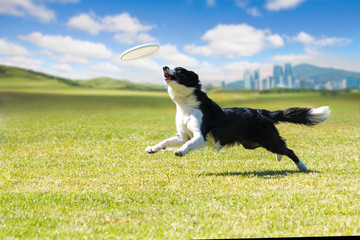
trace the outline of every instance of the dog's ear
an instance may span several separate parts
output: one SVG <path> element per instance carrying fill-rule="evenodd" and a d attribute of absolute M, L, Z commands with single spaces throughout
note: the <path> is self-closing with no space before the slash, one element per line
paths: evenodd
<path fill-rule="evenodd" d="M 180 73 L 185 70 L 187 70 L 182 67 L 175 67 L 174 69 L 175 73 Z"/>
<path fill-rule="evenodd" d="M 189 71 L 190 78 L 194 80 L 199 81 L 199 77 L 198 76 L 195 72 L 191 71 Z"/>

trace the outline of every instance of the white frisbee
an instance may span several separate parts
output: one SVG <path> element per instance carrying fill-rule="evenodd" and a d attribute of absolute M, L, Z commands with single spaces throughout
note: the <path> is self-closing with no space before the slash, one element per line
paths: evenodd
<path fill-rule="evenodd" d="M 154 43 L 148 43 L 150 44 L 145 44 L 136 46 L 125 51 L 121 54 L 120 58 L 123 60 L 127 61 L 134 60 L 148 56 L 154 53 L 159 50 L 160 46 L 158 44 Z"/>

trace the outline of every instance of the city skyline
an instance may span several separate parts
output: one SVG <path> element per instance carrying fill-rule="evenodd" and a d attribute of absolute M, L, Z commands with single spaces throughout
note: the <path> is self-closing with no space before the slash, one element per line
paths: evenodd
<path fill-rule="evenodd" d="M 288 88 L 292 89 L 297 88 L 322 89 L 334 90 L 345 89 L 356 89 L 360 88 L 360 73 L 357 73 L 358 77 L 350 76 L 351 74 L 340 79 L 335 80 L 331 79 L 324 81 L 317 81 L 310 77 L 301 77 L 296 78 L 293 73 L 293 68 L 291 63 L 286 63 L 283 65 L 273 65 L 273 75 L 262 78 L 260 76 L 260 69 L 244 69 L 243 74 L 243 78 L 233 82 L 226 84 L 223 80 L 221 83 L 221 87 L 224 89 L 235 89 L 258 90 L 265 90 L 273 88 Z M 344 70 L 339 70 L 333 69 L 336 71 L 342 71 Z"/>

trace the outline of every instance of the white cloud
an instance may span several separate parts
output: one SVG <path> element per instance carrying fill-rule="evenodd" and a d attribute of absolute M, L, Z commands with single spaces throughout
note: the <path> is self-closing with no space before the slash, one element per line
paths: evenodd
<path fill-rule="evenodd" d="M 331 37 L 327 38 L 325 37 L 320 39 L 315 42 L 316 45 L 321 47 L 330 46 L 341 46 L 346 45 L 352 42 L 352 40 L 347 38 L 339 37 Z"/>
<path fill-rule="evenodd" d="M 135 74 L 131 75 L 125 70 L 126 68 L 121 67 L 109 62 L 99 62 L 88 67 L 88 72 L 92 73 L 93 77 L 110 77 L 116 79 L 125 79 L 133 81 L 134 80 L 141 80 L 146 76 L 144 72 L 138 73 L 140 71 L 135 71 L 134 70 Z"/>
<path fill-rule="evenodd" d="M 68 64 L 53 64 L 51 67 L 56 70 L 60 72 L 73 73 L 74 71 L 70 65 Z"/>
<path fill-rule="evenodd" d="M 95 20 L 90 15 L 86 14 L 81 14 L 77 16 L 70 19 L 67 24 L 69 27 L 80 30 L 86 31 L 91 34 L 93 35 L 97 34 L 101 31 L 102 27 L 100 23 L 99 23 Z"/>
<path fill-rule="evenodd" d="M 114 40 L 118 42 L 118 43 L 131 44 L 136 43 L 134 42 L 147 43 L 156 41 L 156 39 L 150 35 L 146 33 L 127 32 L 123 32 L 114 35 Z"/>
<path fill-rule="evenodd" d="M 88 60 L 86 58 L 82 57 L 75 56 L 69 55 L 64 55 L 62 56 L 53 58 L 55 59 L 53 60 L 59 61 L 63 63 L 72 64 L 81 64 L 88 63 Z"/>
<path fill-rule="evenodd" d="M 262 15 L 262 14 L 259 10 L 259 9 L 255 7 L 251 7 L 247 9 L 246 12 L 250 15 L 254 17 L 261 17 Z"/>
<path fill-rule="evenodd" d="M 54 35 L 45 35 L 39 32 L 34 32 L 29 35 L 25 36 L 20 36 L 20 39 L 31 42 L 36 45 L 45 49 L 65 54 L 66 55 L 83 58 L 90 58 L 95 59 L 108 58 L 113 56 L 113 54 L 110 50 L 106 48 L 106 46 L 100 43 L 95 43 L 87 41 L 76 40 L 68 36 Z"/>
<path fill-rule="evenodd" d="M 161 46 L 159 51 L 154 55 L 154 58 L 163 60 L 165 65 L 173 66 L 194 67 L 198 66 L 199 64 L 198 60 L 190 56 L 184 54 L 180 52 L 179 51 L 175 45 L 167 44 Z"/>
<path fill-rule="evenodd" d="M 44 49 L 40 52 L 44 55 L 51 58 L 53 60 L 57 62 L 65 63 L 70 64 L 83 64 L 88 63 L 88 60 L 86 58 L 69 55 L 63 55 L 59 56 L 55 54 L 54 53 L 47 49 Z"/>
<path fill-rule="evenodd" d="M 160 65 L 155 61 L 151 58 L 147 57 L 149 58 L 144 58 L 133 61 L 123 61 L 119 58 L 114 59 L 114 62 L 117 63 L 120 68 L 124 70 L 121 74 L 121 77 L 135 82 L 146 82 L 158 84 L 164 84 L 164 79 L 162 71 L 162 65 Z"/>
<path fill-rule="evenodd" d="M 141 32 L 151 30 L 153 27 L 149 25 L 145 25 L 141 24 L 139 20 L 135 17 L 131 17 L 128 13 L 122 13 L 122 14 L 111 16 L 107 16 L 102 19 L 101 20 L 103 30 L 113 32 Z"/>
<path fill-rule="evenodd" d="M 109 75 L 109 73 L 114 74 L 120 74 L 124 71 L 119 67 L 114 65 L 108 62 L 101 62 L 90 66 L 90 69 L 99 73 L 99 72 L 105 74 L 105 75 Z"/>
<path fill-rule="evenodd" d="M 299 42 L 305 44 L 310 44 L 314 42 L 315 40 L 315 38 L 307 33 L 301 31 L 301 32 L 297 33 L 299 34 L 294 37 L 290 39 L 295 42 Z"/>
<path fill-rule="evenodd" d="M 131 68 L 135 70 L 135 71 L 139 73 L 139 76 L 142 75 L 144 76 L 161 71 L 162 67 L 161 65 L 160 65 L 151 58 L 144 58 L 138 59 L 135 61 L 124 61 L 120 59 L 120 57 L 116 58 L 115 57 L 114 62 L 117 63 L 120 67 L 127 68 Z M 129 69 L 128 69 L 129 71 L 131 70 Z"/>
<path fill-rule="evenodd" d="M 30 55 L 30 52 L 25 48 L 21 46 L 10 42 L 5 38 L 0 38 L 0 53 L 1 55 L 18 56 L 25 56 Z"/>
<path fill-rule="evenodd" d="M 114 37 L 115 40 L 121 43 L 126 43 L 131 44 L 137 42 L 151 42 L 155 40 L 155 38 L 149 35 L 147 32 L 153 29 L 155 26 L 142 24 L 137 18 L 131 16 L 127 13 L 124 13 L 112 16 L 98 17 L 92 13 L 90 14 L 81 14 L 73 17 L 68 21 L 67 25 L 71 28 L 87 32 L 94 35 L 103 32 L 112 32 L 117 34 Z"/>
<path fill-rule="evenodd" d="M 22 67 L 20 68 L 30 69 L 38 71 L 43 71 L 43 63 L 45 63 L 41 60 L 33 59 L 34 58 L 29 58 L 22 56 L 11 56 L 4 58 L 0 58 L 0 64 L 11 66 Z"/>
<path fill-rule="evenodd" d="M 229 83 L 230 82 L 241 80 L 243 79 L 243 71 L 246 69 L 257 69 L 261 66 L 257 63 L 253 63 L 246 61 L 236 61 L 232 62 L 222 65 L 217 65 L 206 62 L 204 62 L 195 70 L 199 75 L 200 80 L 204 83 L 213 83 L 218 84 L 222 81 Z"/>
<path fill-rule="evenodd" d="M 351 43 L 352 41 L 351 39 L 340 37 L 325 37 L 317 38 L 305 32 L 301 31 L 296 36 L 292 37 L 287 37 L 289 42 L 296 42 L 300 43 L 304 45 L 304 53 L 300 54 L 293 54 L 277 55 L 273 57 L 273 60 L 280 62 L 290 62 L 294 64 L 299 63 L 309 62 L 313 62 L 317 59 L 319 59 L 322 55 L 319 50 L 323 47 L 334 46 L 342 46 Z"/>
<path fill-rule="evenodd" d="M 352 42 L 352 40 L 347 38 L 341 37 L 322 37 L 317 39 L 309 34 L 302 31 L 295 36 L 296 37 L 291 37 L 289 38 L 291 42 L 297 42 L 301 43 L 305 45 L 305 51 L 309 53 L 312 52 L 316 52 L 318 48 L 329 46 L 342 46 L 348 44 Z"/>
<path fill-rule="evenodd" d="M 41 3 L 49 2 L 58 3 L 75 3 L 80 0 L 45 0 L 41 1 L 31 0 L 0 0 L 0 14 L 13 15 L 11 16 L 22 17 L 29 16 L 34 17 L 41 21 L 45 23 L 49 22 L 54 21 L 56 17 L 54 12 Z"/>
<path fill-rule="evenodd" d="M 30 16 L 36 18 L 42 22 L 46 23 L 51 22 L 56 20 L 56 16 L 54 12 L 46 7 L 44 4 L 48 2 L 64 4 L 69 3 L 77 3 L 81 0 L 0 0 L 0 14 L 13 15 L 11 16 L 22 17 Z"/>
<path fill-rule="evenodd" d="M 262 14 L 260 10 L 256 7 L 249 6 L 250 0 L 233 0 L 235 5 L 240 8 L 245 10 L 247 14 L 248 14 L 254 17 L 262 17 Z"/>
<path fill-rule="evenodd" d="M 271 31 L 267 29 L 263 30 L 255 28 L 246 24 L 234 25 L 225 25 L 221 24 L 209 30 L 202 36 L 202 40 L 208 42 L 208 45 L 201 46 L 191 45 L 187 45 L 185 48 L 188 53 L 199 54 L 207 56 L 211 56 L 224 55 L 229 58 L 248 56 L 252 56 L 266 49 L 281 47 L 284 45 L 284 41 L 280 35 L 271 33 Z"/>
<path fill-rule="evenodd" d="M 277 55 L 273 57 L 273 60 L 280 62 L 289 62 L 294 64 L 298 63 L 302 63 L 311 61 L 316 55 L 316 53 L 307 53 L 305 54 L 293 54 Z"/>
<path fill-rule="evenodd" d="M 306 1 L 307 0 L 267 0 L 266 5 L 265 3 L 265 8 L 270 11 L 277 11 L 289 9 L 297 7 L 297 6 Z"/>

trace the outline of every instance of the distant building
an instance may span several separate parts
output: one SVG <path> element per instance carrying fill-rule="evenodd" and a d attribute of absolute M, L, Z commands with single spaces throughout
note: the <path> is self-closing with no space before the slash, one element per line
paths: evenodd
<path fill-rule="evenodd" d="M 254 70 L 253 74 L 254 78 L 254 89 L 260 90 L 260 77 L 259 70 Z"/>
<path fill-rule="evenodd" d="M 283 67 L 279 65 L 275 65 L 273 68 L 273 74 L 274 82 L 274 86 L 272 87 L 282 87 L 284 86 L 283 81 Z"/>
<path fill-rule="evenodd" d="M 270 77 L 262 79 L 261 84 L 261 88 L 259 89 L 264 90 L 271 88 L 270 87 L 269 81 Z"/>
<path fill-rule="evenodd" d="M 250 90 L 255 89 L 255 86 L 254 75 L 251 70 L 247 69 L 245 69 L 244 72 L 243 77 L 244 75 L 244 88 Z"/>
<path fill-rule="evenodd" d="M 346 77 L 348 78 L 344 79 L 344 88 L 351 89 L 355 89 L 360 88 L 360 80 L 359 78 L 351 77 Z"/>
<path fill-rule="evenodd" d="M 274 78 L 271 76 L 270 75 L 267 79 L 267 85 L 268 83 L 267 88 L 268 86 L 267 90 L 268 89 L 274 88 Z"/>
<path fill-rule="evenodd" d="M 312 79 L 300 79 L 299 78 L 298 83 L 299 88 L 304 88 L 315 89 L 314 82 Z"/>
<path fill-rule="evenodd" d="M 284 79 L 284 83 L 283 81 L 284 86 L 289 88 L 293 88 L 295 87 L 293 73 L 292 69 L 292 65 L 290 63 L 286 63 L 285 66 Z"/>
<path fill-rule="evenodd" d="M 305 88 L 305 79 L 299 79 L 298 82 L 299 88 Z"/>
<path fill-rule="evenodd" d="M 275 65 L 273 68 L 273 83 L 271 87 L 278 87 L 295 88 L 295 79 L 293 75 L 292 65 L 290 63 L 286 63 L 284 66 L 284 69 L 283 67 L 279 65 Z"/>
<path fill-rule="evenodd" d="M 225 81 L 222 81 L 221 84 L 222 89 L 225 89 L 226 88 L 226 84 Z"/>

